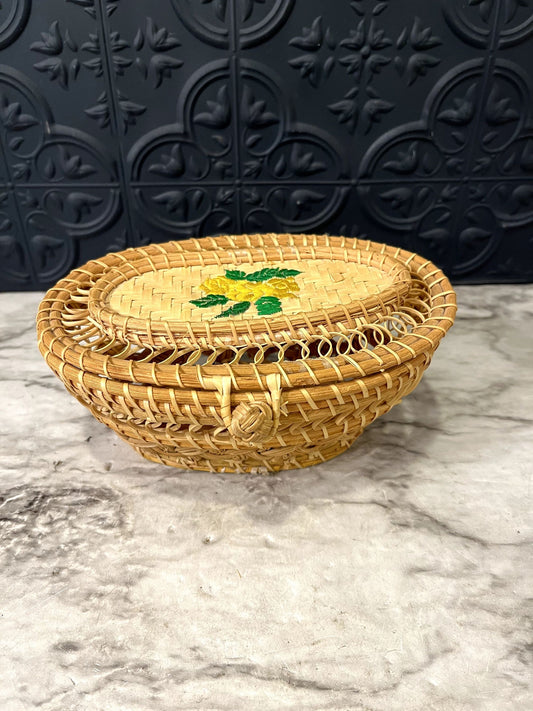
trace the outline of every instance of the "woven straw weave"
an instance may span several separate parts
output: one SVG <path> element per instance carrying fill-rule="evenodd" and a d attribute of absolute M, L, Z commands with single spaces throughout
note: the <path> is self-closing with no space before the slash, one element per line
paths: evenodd
<path fill-rule="evenodd" d="M 147 272 L 124 281 L 114 288 L 108 300 L 109 306 L 123 315 L 140 319 L 188 321 L 208 321 L 213 317 L 209 312 L 195 308 L 189 301 L 198 296 L 198 284 L 208 278 L 216 277 L 220 272 L 220 264 L 164 269 Z M 284 303 L 284 313 L 291 313 L 320 311 L 324 304 L 333 301 L 344 304 L 379 294 L 386 288 L 394 286 L 394 277 L 371 266 L 347 263 L 339 260 L 284 260 L 283 267 L 291 269 L 300 269 L 305 275 L 305 280 L 298 294 Z M 257 270 L 268 267 L 270 263 L 262 261 L 252 265 Z M 243 314 L 233 317 L 239 320 L 245 319 Z"/>
<path fill-rule="evenodd" d="M 455 295 L 445 275 L 429 261 L 406 251 L 367 241 L 326 236 L 269 234 L 218 237 L 154 245 L 112 254 L 74 270 L 45 295 L 38 313 L 39 347 L 47 363 L 80 402 L 149 460 L 173 466 L 214 471 L 247 471 L 266 472 L 303 467 L 330 459 L 349 447 L 368 425 L 416 387 L 439 342 L 453 322 L 456 310 Z M 261 315 L 255 301 L 245 312 L 226 317 L 218 314 L 225 306 L 201 308 L 192 303 L 205 296 L 200 288 L 204 282 L 236 269 L 247 275 L 272 266 L 298 273 L 285 279 L 257 282 L 222 280 L 226 288 L 257 294 L 280 288 L 291 295 L 280 299 L 281 311 Z"/>

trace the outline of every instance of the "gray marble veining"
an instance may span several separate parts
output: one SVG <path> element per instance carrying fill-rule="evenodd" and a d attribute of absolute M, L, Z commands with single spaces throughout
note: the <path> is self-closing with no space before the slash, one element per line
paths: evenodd
<path fill-rule="evenodd" d="M 533 706 L 531 663 L 533 413 L 532 321 L 533 286 L 460 287 L 458 319 L 416 392 L 371 426 L 346 455 L 314 468 L 271 476 L 219 475 L 169 469 L 145 462 L 70 397 L 37 353 L 33 322 L 39 294 L 0 295 L 0 710 L 5 711 L 126 711 L 330 709 L 365 711 L 529 711 Z"/>

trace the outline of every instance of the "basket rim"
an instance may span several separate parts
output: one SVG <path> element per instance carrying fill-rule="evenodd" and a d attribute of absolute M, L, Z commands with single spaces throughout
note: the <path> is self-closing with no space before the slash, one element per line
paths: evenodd
<path fill-rule="evenodd" d="M 358 388 L 364 395 L 358 399 L 359 404 L 372 403 L 376 397 L 369 392 L 378 389 L 386 389 L 391 380 L 403 376 L 409 377 L 421 364 L 427 365 L 428 353 L 421 353 L 409 361 L 398 363 L 388 371 L 380 371 L 362 378 L 353 378 L 334 383 L 319 382 L 313 385 L 282 387 L 285 405 L 309 405 L 310 390 L 317 409 L 317 401 L 326 400 L 332 397 L 332 390 L 335 397 L 348 397 Z M 214 398 L 218 402 L 217 391 L 214 386 L 197 388 L 182 388 L 170 385 L 143 383 L 127 383 L 128 393 L 127 397 L 132 401 L 139 400 L 151 403 L 166 403 L 175 401 L 178 405 L 212 406 Z M 53 353 L 40 351 L 52 369 L 66 375 L 78 385 L 82 385 L 87 390 L 92 389 L 112 396 L 125 397 L 123 381 L 107 378 L 85 370 L 81 370 L 63 361 Z M 233 405 L 250 402 L 249 393 L 254 391 L 254 402 L 257 393 L 263 396 L 256 401 L 261 401 L 267 397 L 268 387 L 251 390 L 249 389 L 232 389 L 231 396 Z"/>

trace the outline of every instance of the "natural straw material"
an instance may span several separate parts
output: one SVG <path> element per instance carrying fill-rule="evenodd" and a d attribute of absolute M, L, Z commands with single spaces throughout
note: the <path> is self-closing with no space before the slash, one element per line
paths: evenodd
<path fill-rule="evenodd" d="M 230 236 L 154 245 L 107 255 L 73 271 L 45 295 L 37 315 L 40 352 L 71 393 L 146 458 L 172 466 L 215 471 L 272 471 L 302 467 L 326 460 L 346 450 L 367 425 L 416 387 L 440 340 L 452 324 L 456 312 L 455 295 L 445 275 L 431 263 L 410 252 L 367 241 L 327 236 L 269 234 Z"/>
<path fill-rule="evenodd" d="M 387 255 L 368 250 L 348 250 L 326 245 L 317 248 L 295 244 L 265 248 L 249 248 L 245 250 L 201 250 L 195 253 L 164 251 L 158 255 L 143 257 L 141 251 L 126 264 L 105 271 L 91 290 L 89 305 L 90 316 L 112 337 L 141 345 L 173 347 L 177 341 L 198 345 L 221 344 L 257 344 L 294 338 L 320 332 L 325 327 L 339 329 L 355 326 L 358 318 L 367 322 L 396 308 L 403 301 L 409 290 L 410 276 L 406 266 Z M 259 310 L 250 308 L 241 313 L 233 313 L 231 320 L 220 320 L 211 308 L 200 308 L 194 303 L 205 297 L 205 285 L 217 280 L 225 280 L 223 291 L 228 285 L 243 291 L 243 301 L 249 298 L 247 290 L 268 289 L 272 285 L 294 284 L 295 291 L 286 288 L 281 311 L 267 314 L 268 318 L 259 318 Z M 259 273 L 270 267 L 277 268 L 281 274 L 296 272 L 287 277 L 273 277 L 264 281 L 248 281 L 247 275 Z M 228 279 L 225 274 L 244 274 L 242 279 Z"/>

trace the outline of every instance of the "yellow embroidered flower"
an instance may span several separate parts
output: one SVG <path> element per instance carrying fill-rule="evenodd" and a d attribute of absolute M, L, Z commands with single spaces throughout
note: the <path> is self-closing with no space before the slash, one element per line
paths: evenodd
<path fill-rule="evenodd" d="M 295 296 L 300 289 L 294 277 L 272 278 L 265 282 L 255 282 L 244 280 L 233 280 L 223 276 L 219 276 L 207 279 L 200 285 L 200 289 L 208 294 L 224 295 L 228 300 L 241 302 L 243 301 L 254 302 L 263 297 L 276 297 L 281 299 Z"/>
<path fill-rule="evenodd" d="M 225 305 L 229 302 L 234 302 L 213 318 L 220 318 L 237 317 L 248 311 L 253 303 L 259 316 L 266 316 L 282 312 L 282 299 L 296 296 L 300 289 L 294 277 L 300 274 L 299 270 L 270 266 L 247 274 L 243 271 L 238 269 L 225 269 L 225 275 L 208 278 L 199 287 L 206 295 L 201 298 L 190 300 L 193 305 L 201 309 Z"/>

